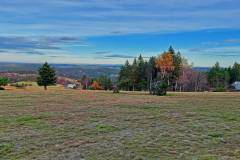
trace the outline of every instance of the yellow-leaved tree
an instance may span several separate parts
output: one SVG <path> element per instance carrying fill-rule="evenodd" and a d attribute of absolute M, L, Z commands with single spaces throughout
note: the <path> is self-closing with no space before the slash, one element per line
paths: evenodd
<path fill-rule="evenodd" d="M 156 67 L 158 71 L 158 77 L 159 75 L 162 80 L 167 80 L 168 84 L 170 83 L 169 81 L 171 73 L 172 73 L 175 67 L 174 64 L 173 58 L 173 54 L 172 54 L 169 52 L 164 52 L 163 54 L 159 55 L 156 59 Z"/>

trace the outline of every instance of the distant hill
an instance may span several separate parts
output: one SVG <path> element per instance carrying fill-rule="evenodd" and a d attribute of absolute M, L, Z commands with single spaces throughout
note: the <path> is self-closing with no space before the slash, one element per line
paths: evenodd
<path fill-rule="evenodd" d="M 121 65 L 107 65 L 89 64 L 51 64 L 55 69 L 57 73 L 58 76 L 68 77 L 71 78 L 78 79 L 84 75 L 91 77 L 97 77 L 101 75 L 105 75 L 110 77 L 114 80 L 116 78 L 119 72 Z M 0 72 L 20 73 L 28 74 L 36 74 L 38 69 L 41 65 L 41 64 L 21 63 L 1 63 L 0 61 Z M 197 71 L 205 72 L 209 71 L 210 67 L 194 67 L 193 69 Z"/>
<path fill-rule="evenodd" d="M 208 67 L 194 67 L 192 68 L 196 71 L 203 72 L 207 72 L 212 68 Z"/>
<path fill-rule="evenodd" d="M 101 75 L 105 75 L 110 77 L 114 79 L 115 78 L 116 78 L 120 69 L 121 65 L 87 65 L 83 64 L 79 65 L 71 64 L 51 64 L 55 69 L 57 73 L 58 76 L 62 76 L 72 78 L 78 79 L 84 75 L 91 77 L 97 77 Z M 32 74 L 37 73 L 38 68 L 42 65 L 40 64 L 18 63 L 0 63 L 0 72 L 25 73 L 30 73 Z"/>

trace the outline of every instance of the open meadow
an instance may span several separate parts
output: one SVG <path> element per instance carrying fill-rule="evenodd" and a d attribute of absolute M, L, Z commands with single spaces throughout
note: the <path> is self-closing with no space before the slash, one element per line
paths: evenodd
<path fill-rule="evenodd" d="M 164 97 L 152 96 L 142 92 L 123 92 L 115 95 L 112 92 L 94 91 L 67 90 L 60 87 L 49 87 L 49 91 L 44 91 L 43 88 L 31 87 L 24 89 L 17 89 L 0 91 L 0 159 L 80 159 L 93 160 L 98 159 L 103 160 L 114 159 L 119 160 L 164 159 L 169 160 L 173 159 L 194 160 L 235 160 L 240 159 L 240 93 L 170 93 Z"/>

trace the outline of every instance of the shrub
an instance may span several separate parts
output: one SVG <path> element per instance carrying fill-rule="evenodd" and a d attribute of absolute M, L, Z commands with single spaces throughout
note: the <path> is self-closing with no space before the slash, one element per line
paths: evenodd
<path fill-rule="evenodd" d="M 27 87 L 27 84 L 21 83 L 17 83 L 10 85 L 13 86 L 19 89 L 23 89 Z"/>
<path fill-rule="evenodd" d="M 7 77 L 0 77 L 0 86 L 6 86 L 8 84 L 9 80 Z"/>
<path fill-rule="evenodd" d="M 102 88 L 97 81 L 93 81 L 92 86 L 91 84 L 91 89 L 94 90 L 102 90 Z"/>
<path fill-rule="evenodd" d="M 167 90 L 168 86 L 167 83 L 166 83 L 162 81 L 158 81 L 156 82 L 155 82 L 152 88 L 152 92 L 151 92 L 153 95 L 164 96 L 167 94 Z"/>
<path fill-rule="evenodd" d="M 113 89 L 113 93 L 119 93 L 119 88 L 116 86 L 114 86 Z"/>
<path fill-rule="evenodd" d="M 226 89 L 222 87 L 217 87 L 219 88 L 216 88 L 212 91 L 215 92 L 226 92 Z"/>

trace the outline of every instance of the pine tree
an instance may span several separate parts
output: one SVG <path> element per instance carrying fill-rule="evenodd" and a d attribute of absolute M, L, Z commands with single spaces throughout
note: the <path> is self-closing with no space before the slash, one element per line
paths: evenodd
<path fill-rule="evenodd" d="M 155 79 L 157 75 L 157 71 L 155 65 L 156 67 L 156 58 L 154 57 L 150 57 L 149 62 L 148 60 L 146 72 L 148 84 L 148 88 L 151 94 L 153 84 L 153 80 Z"/>
<path fill-rule="evenodd" d="M 40 67 L 38 73 L 39 75 L 37 79 L 37 82 L 39 86 L 44 86 L 44 89 L 47 90 L 47 86 L 51 85 L 55 85 L 56 83 L 57 78 L 56 77 L 55 71 L 54 69 L 50 67 L 50 66 L 46 61 L 46 63 L 41 66 L 43 67 Z"/>
<path fill-rule="evenodd" d="M 131 78 L 132 88 L 134 92 L 136 88 L 135 88 L 137 83 L 138 75 L 138 66 L 136 58 L 135 57 L 131 68 L 131 76 L 130 80 Z"/>
<path fill-rule="evenodd" d="M 137 90 L 146 90 L 147 86 L 147 78 L 145 72 L 146 74 L 146 65 L 143 58 L 141 54 L 140 55 L 138 58 L 137 63 L 137 81 L 138 85 L 137 86 Z"/>
<path fill-rule="evenodd" d="M 211 69 L 208 73 L 208 81 L 210 85 L 210 87 L 212 87 L 218 90 L 219 89 L 225 88 L 228 87 L 229 82 L 230 78 L 230 77 L 229 73 L 227 69 L 223 69 L 221 68 L 219 63 L 217 62 Z"/>
<path fill-rule="evenodd" d="M 240 64 L 239 64 L 235 62 L 232 68 L 230 68 L 231 83 L 235 82 L 236 81 L 240 81 Z"/>
<path fill-rule="evenodd" d="M 111 79 L 106 76 L 100 76 L 97 81 L 98 81 L 100 86 L 105 90 L 110 90 L 114 87 L 113 86 Z"/>
<path fill-rule="evenodd" d="M 120 89 L 129 90 L 130 90 L 130 89 L 132 86 L 131 78 L 132 72 L 131 65 L 130 65 L 128 60 L 124 63 L 126 64 L 122 66 L 119 73 L 118 82 L 118 86 Z"/>
<path fill-rule="evenodd" d="M 172 46 L 170 46 L 168 52 L 173 55 L 175 55 L 175 51 Z"/>
<path fill-rule="evenodd" d="M 174 86 L 173 85 L 174 90 L 178 90 L 177 89 L 178 86 L 177 81 L 179 78 L 180 77 L 183 66 L 183 64 L 181 54 L 179 51 L 178 53 L 174 55 L 173 59 L 174 65 L 174 69 L 172 75 L 172 80 L 171 80 Z"/>

